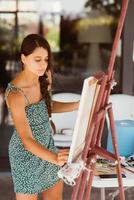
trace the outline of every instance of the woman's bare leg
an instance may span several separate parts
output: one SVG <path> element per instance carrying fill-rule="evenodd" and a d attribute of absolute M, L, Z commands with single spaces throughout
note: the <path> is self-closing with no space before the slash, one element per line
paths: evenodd
<path fill-rule="evenodd" d="M 16 200 L 37 200 L 38 194 L 26 194 L 16 193 Z"/>
<path fill-rule="evenodd" d="M 63 187 L 64 183 L 61 179 L 60 181 L 56 183 L 56 184 L 49 189 L 42 192 L 42 194 L 43 200 L 63 200 Z"/>

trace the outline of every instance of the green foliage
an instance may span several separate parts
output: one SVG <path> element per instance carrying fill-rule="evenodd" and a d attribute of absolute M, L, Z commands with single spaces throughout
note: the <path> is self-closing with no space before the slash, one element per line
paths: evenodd
<path fill-rule="evenodd" d="M 53 50 L 54 51 L 58 51 L 59 49 L 59 31 L 57 26 L 53 26 L 46 35 L 47 40 L 49 41 L 50 45 Z"/>
<path fill-rule="evenodd" d="M 113 2 L 112 4 L 110 0 L 87 0 L 86 4 L 85 2 L 85 7 L 88 8 L 101 9 L 105 9 L 105 11 L 109 14 L 116 16 L 117 16 L 119 15 L 122 3 L 122 0 L 113 0 Z"/>
<path fill-rule="evenodd" d="M 14 31 L 14 27 L 13 24 L 12 24 L 5 19 L 0 19 L 0 31 L 1 35 L 0 40 L 0 54 L 5 54 L 9 56 L 13 55 L 16 51 L 17 45 L 17 41 L 15 37 Z"/>

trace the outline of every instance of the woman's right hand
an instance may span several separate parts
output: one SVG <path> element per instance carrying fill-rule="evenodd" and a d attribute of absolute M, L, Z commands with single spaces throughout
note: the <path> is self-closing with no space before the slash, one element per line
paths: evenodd
<path fill-rule="evenodd" d="M 67 149 L 61 149 L 63 150 L 59 150 L 57 156 L 57 163 L 56 161 L 57 165 L 62 166 L 66 163 L 68 158 L 69 152 L 69 150 Z"/>

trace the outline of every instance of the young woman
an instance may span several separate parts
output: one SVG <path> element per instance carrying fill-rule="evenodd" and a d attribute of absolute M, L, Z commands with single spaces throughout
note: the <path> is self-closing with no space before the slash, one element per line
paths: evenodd
<path fill-rule="evenodd" d="M 51 112 L 65 112 L 74 110 L 78 108 L 79 102 L 69 103 L 63 103 L 52 101 L 49 94 L 50 87 L 49 82 L 51 71 L 51 53 L 49 44 L 44 38 L 36 34 L 31 34 L 24 38 L 21 48 L 21 59 L 23 66 L 23 70 L 18 74 L 16 78 L 9 83 L 7 87 L 5 96 L 7 105 L 11 114 L 14 124 L 14 131 L 9 144 L 9 154 L 11 169 L 16 196 L 16 200 L 37 200 L 38 193 L 42 193 L 43 200 L 62 200 L 63 182 L 58 176 L 57 172 L 64 163 L 66 163 L 68 156 L 68 149 L 58 150 L 54 145 L 49 119 Z"/>

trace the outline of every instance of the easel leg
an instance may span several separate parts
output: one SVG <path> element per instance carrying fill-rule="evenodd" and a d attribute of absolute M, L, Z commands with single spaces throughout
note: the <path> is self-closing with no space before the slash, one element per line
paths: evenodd
<path fill-rule="evenodd" d="M 117 172 L 118 181 L 119 185 L 119 189 L 120 193 L 119 192 L 120 198 L 120 200 L 125 200 L 124 190 L 123 187 L 122 172 L 120 164 L 120 160 L 119 155 L 117 143 L 115 131 L 114 120 L 112 108 L 111 106 L 108 110 L 109 119 L 111 131 L 111 135 L 113 146 L 114 152 L 116 156 L 117 160 L 116 170 Z"/>
<path fill-rule="evenodd" d="M 85 193 L 85 197 L 84 200 L 90 200 L 90 195 L 92 186 L 92 182 L 94 177 L 94 173 L 96 165 L 96 162 L 92 163 L 91 164 L 91 168 L 90 166 L 91 171 L 89 175 L 88 182 L 87 180 L 87 185 Z"/>
<path fill-rule="evenodd" d="M 82 177 L 83 173 L 82 171 L 79 177 L 78 177 L 76 181 L 76 184 L 73 188 L 72 195 L 71 196 L 71 200 L 77 200 L 78 193 L 80 185 L 80 184 Z"/>
<path fill-rule="evenodd" d="M 85 191 L 86 183 L 87 185 L 87 181 L 86 178 L 87 180 L 87 175 L 88 175 L 86 171 L 84 171 L 83 174 L 81 181 L 81 186 L 79 190 L 79 195 L 77 199 L 78 200 L 79 200 L 83 199 L 83 196 Z"/>
<path fill-rule="evenodd" d="M 100 190 L 101 194 L 101 200 L 105 200 L 105 188 L 101 188 Z"/>

